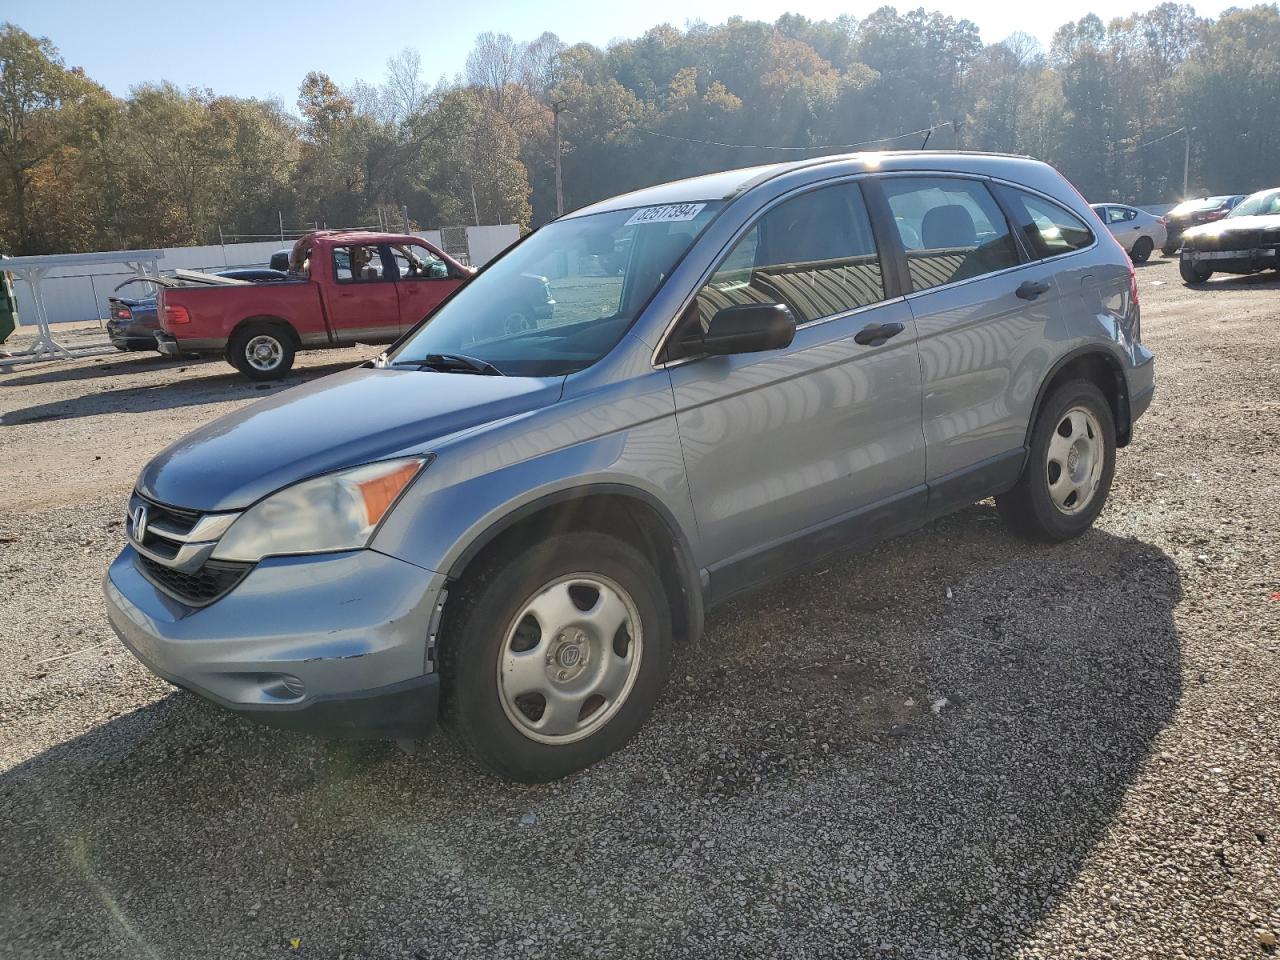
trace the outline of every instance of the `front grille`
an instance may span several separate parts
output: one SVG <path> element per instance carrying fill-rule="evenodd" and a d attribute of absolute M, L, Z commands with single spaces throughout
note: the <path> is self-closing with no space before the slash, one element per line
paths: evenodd
<path fill-rule="evenodd" d="M 137 568 L 157 588 L 187 605 L 198 607 L 212 603 L 233 589 L 254 565 L 247 563 L 220 561 L 209 558 L 218 540 L 236 515 L 229 513 L 208 514 L 156 502 L 135 492 L 129 506 L 128 530 L 130 539 L 138 553 Z"/>
<path fill-rule="evenodd" d="M 165 566 L 139 553 L 136 558 L 139 569 L 147 579 L 164 592 L 190 606 L 198 607 L 210 604 L 232 590 L 252 568 L 254 564 L 209 560 L 195 573 L 185 573 Z"/>

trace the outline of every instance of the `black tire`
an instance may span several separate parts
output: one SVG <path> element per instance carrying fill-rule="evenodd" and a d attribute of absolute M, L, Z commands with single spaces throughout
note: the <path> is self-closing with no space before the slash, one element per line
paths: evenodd
<path fill-rule="evenodd" d="M 287 374 L 294 364 L 295 350 L 292 337 L 288 329 L 278 324 L 266 323 L 250 323 L 238 329 L 229 342 L 227 350 L 227 360 L 248 378 L 260 381 L 277 379 Z M 270 358 L 266 358 L 265 350 L 270 352 Z"/>
<path fill-rule="evenodd" d="M 1150 238 L 1145 236 L 1139 238 L 1135 244 L 1131 253 L 1131 258 L 1134 263 L 1144 263 L 1148 261 L 1154 249 L 1154 243 Z"/>
<path fill-rule="evenodd" d="M 637 550 L 616 538 L 593 532 L 574 532 L 549 537 L 472 575 L 448 606 L 441 639 L 440 666 L 443 676 L 443 720 L 482 765 L 503 778 L 528 783 L 552 781 L 591 765 L 622 747 L 638 730 L 652 710 L 670 671 L 672 636 L 669 608 L 657 573 Z M 629 688 L 596 731 L 574 742 L 541 743 L 522 731 L 508 713 L 498 679 L 500 658 L 507 654 L 507 639 L 517 626 L 513 621 L 545 587 L 573 574 L 595 575 L 612 581 L 629 595 L 640 622 L 640 659 Z M 548 672 L 559 666 L 548 649 Z M 633 644 L 628 631 L 623 643 Z"/>
<path fill-rule="evenodd" d="M 1074 380 L 1061 385 L 1045 399 L 1033 429 L 1029 455 L 1021 477 L 1013 489 L 996 497 L 998 511 L 1010 530 L 1024 538 L 1038 541 L 1059 542 L 1078 536 L 1090 527 L 1105 505 L 1114 473 L 1116 444 L 1114 415 L 1106 398 L 1095 384 L 1086 380 Z M 1055 503 L 1050 491 L 1050 479 L 1053 469 L 1050 460 L 1049 444 L 1071 410 L 1079 408 L 1090 411 L 1101 430 L 1102 464 L 1091 497 L 1079 512 L 1066 512 Z"/>
<path fill-rule="evenodd" d="M 1162 254 L 1166 257 L 1172 257 L 1178 252 L 1179 246 L 1170 246 L 1166 245 L 1161 248 Z"/>
<path fill-rule="evenodd" d="M 1185 283 L 1192 285 L 1198 285 L 1207 282 L 1213 274 L 1212 270 L 1195 264 L 1188 258 L 1184 256 L 1180 258 L 1179 265 L 1180 274 Z"/>

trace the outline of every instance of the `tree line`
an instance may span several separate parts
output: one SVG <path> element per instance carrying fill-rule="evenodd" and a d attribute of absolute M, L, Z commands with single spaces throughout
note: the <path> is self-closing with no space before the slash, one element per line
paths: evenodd
<path fill-rule="evenodd" d="M 402 208 L 421 227 L 501 222 L 533 227 L 556 216 L 555 129 L 559 118 L 565 210 L 639 186 L 719 169 L 855 149 L 952 148 L 1026 153 L 1057 165 L 1091 200 L 1163 202 L 1180 197 L 1188 142 L 1191 193 L 1246 192 L 1280 183 L 1280 12 L 1275 4 L 1228 10 L 1216 19 L 1198 17 L 1190 5 L 1166 2 L 1145 13 L 1104 21 L 1092 14 L 1058 28 L 1047 50 L 1025 33 L 984 45 L 973 22 L 929 11 L 882 8 L 862 19 L 813 20 L 789 13 L 770 23 L 734 18 L 720 25 L 660 26 L 602 49 L 546 33 L 527 43 L 493 32 L 479 35 L 460 76 L 432 81 L 417 51 L 407 49 L 389 61 L 383 80 L 340 86 L 320 70 L 303 77 L 295 105 L 146 82 L 118 98 L 61 58 L 54 44 L 9 23 L 0 27 L 0 251 L 15 254 L 208 243 L 223 235 L 264 236 L 310 224 L 345 226 L 399 222 Z"/>

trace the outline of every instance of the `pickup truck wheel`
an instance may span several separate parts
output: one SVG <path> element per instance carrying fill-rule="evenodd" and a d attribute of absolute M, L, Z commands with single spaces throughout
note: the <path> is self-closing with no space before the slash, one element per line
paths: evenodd
<path fill-rule="evenodd" d="M 503 778 L 529 783 L 553 780 L 599 761 L 625 744 L 648 717 L 670 670 L 671 623 L 659 576 L 636 549 L 613 537 L 590 531 L 552 536 L 503 562 L 490 566 L 466 584 L 446 618 L 440 658 L 444 682 L 444 718 L 482 765 Z"/>
<path fill-rule="evenodd" d="M 285 375 L 292 367 L 295 357 L 295 350 L 291 339 L 287 333 L 277 326 L 266 324 L 255 324 L 239 329 L 228 345 L 228 360 L 247 377 L 256 380 L 271 380 Z"/>
<path fill-rule="evenodd" d="M 1086 380 L 1076 380 L 1063 384 L 1046 399 L 1033 429 L 1029 456 L 1015 488 L 995 498 L 1002 519 L 1013 532 L 1028 539 L 1055 542 L 1077 537 L 1091 526 L 1105 504 L 1114 472 L 1116 446 L 1114 417 L 1106 398 L 1095 384 Z"/>

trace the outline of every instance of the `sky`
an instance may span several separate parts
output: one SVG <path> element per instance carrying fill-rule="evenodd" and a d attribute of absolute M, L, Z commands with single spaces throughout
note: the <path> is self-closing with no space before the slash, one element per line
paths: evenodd
<path fill-rule="evenodd" d="M 817 19 L 831 19 L 845 13 L 862 18 L 886 0 L 648 0 L 644 3 L 612 3 L 599 0 L 456 2 L 332 2 L 328 0 L 222 0 L 218 3 L 121 4 L 90 0 L 14 0 L 0 14 L 32 34 L 51 38 L 69 66 L 82 66 L 90 77 L 122 97 L 134 84 L 167 80 L 183 87 L 211 88 L 215 93 L 251 97 L 277 97 L 292 107 L 300 81 L 309 70 L 323 70 L 342 86 L 358 79 L 381 82 L 387 59 L 407 46 L 418 49 L 428 78 L 459 74 L 476 35 L 484 31 L 505 32 L 526 41 L 549 29 L 569 44 L 585 41 L 604 47 L 610 40 L 637 36 L 663 21 L 681 28 L 696 20 L 717 24 L 734 15 L 771 21 L 786 11 Z M 1093 10 L 1105 19 L 1152 8 L 1159 0 L 1059 0 L 1053 3 L 1006 0 L 982 4 L 967 0 L 909 0 L 895 4 L 901 11 L 921 5 L 977 23 L 985 42 L 996 42 L 1017 29 L 1033 34 L 1047 46 L 1054 29 Z M 1201 15 L 1214 16 L 1230 4 L 1218 1 L 1195 5 Z"/>

